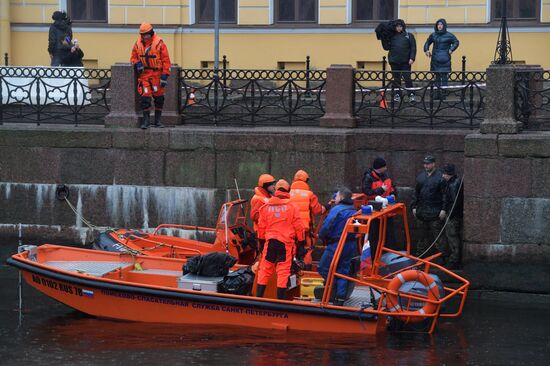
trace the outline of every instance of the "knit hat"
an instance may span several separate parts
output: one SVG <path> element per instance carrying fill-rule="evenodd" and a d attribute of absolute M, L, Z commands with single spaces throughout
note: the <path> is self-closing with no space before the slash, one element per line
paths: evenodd
<path fill-rule="evenodd" d="M 442 174 L 452 175 L 450 176 L 455 175 L 456 171 L 455 170 L 455 165 L 453 164 L 446 164 L 441 167 Z"/>
<path fill-rule="evenodd" d="M 372 168 L 375 169 L 379 169 L 386 166 L 387 165 L 385 160 L 381 157 L 376 157 L 378 158 L 375 158 L 372 164 Z"/>

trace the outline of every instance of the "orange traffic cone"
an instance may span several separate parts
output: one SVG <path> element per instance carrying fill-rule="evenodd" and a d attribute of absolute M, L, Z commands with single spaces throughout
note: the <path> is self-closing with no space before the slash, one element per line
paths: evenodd
<path fill-rule="evenodd" d="M 379 107 L 382 109 L 387 109 L 387 105 L 385 97 L 385 95 L 384 91 L 380 91 L 380 98 Z"/>
<path fill-rule="evenodd" d="M 195 98 L 195 89 L 191 89 L 191 92 L 189 94 L 187 104 L 189 106 L 194 105 L 196 103 Z"/>

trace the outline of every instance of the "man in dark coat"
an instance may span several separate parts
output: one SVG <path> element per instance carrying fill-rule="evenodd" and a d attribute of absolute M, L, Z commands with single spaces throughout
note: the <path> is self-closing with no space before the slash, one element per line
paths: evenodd
<path fill-rule="evenodd" d="M 448 73 L 451 72 L 451 54 L 459 47 L 459 42 L 455 35 L 447 31 L 447 24 L 445 19 L 439 19 L 435 24 L 433 33 L 431 33 L 424 45 L 424 51 L 427 57 L 431 57 L 430 70 L 436 73 L 436 85 L 438 88 L 442 86 L 444 87 L 448 85 Z M 442 96 L 438 89 L 437 96 L 441 97 Z M 432 52 L 430 53 L 429 48 L 433 44 Z"/>
<path fill-rule="evenodd" d="M 73 35 L 71 26 L 72 22 L 65 12 L 59 11 L 55 11 L 52 15 L 53 22 L 50 26 L 48 40 L 48 50 L 51 60 L 51 66 L 61 66 L 63 61 L 62 58 L 67 55 L 67 52 L 70 52 L 71 45 L 63 42 L 67 39 L 72 40 Z"/>
<path fill-rule="evenodd" d="M 411 65 L 415 62 L 416 54 L 416 41 L 414 35 L 406 31 L 406 25 L 404 21 L 399 19 L 393 22 L 395 29 L 394 33 L 391 38 L 389 48 L 388 60 L 392 70 L 393 76 L 393 81 L 396 87 L 401 88 L 401 79 L 402 77 L 405 81 L 406 88 L 412 88 L 413 86 L 411 78 Z M 401 102 L 401 96 L 399 92 L 393 97 L 396 102 Z M 412 91 L 409 96 L 410 101 L 415 101 L 415 96 Z"/>
<path fill-rule="evenodd" d="M 435 241 L 437 249 L 443 254 L 443 262 L 445 263 L 448 256 L 446 241 L 440 234 L 443 227 L 443 221 L 446 216 L 445 182 L 440 171 L 436 170 L 435 159 L 433 156 L 429 155 L 423 159 L 424 169 L 416 178 L 416 183 L 414 195 L 411 205 L 413 215 L 418 221 L 420 232 L 420 236 L 417 246 L 416 255 L 419 256 L 425 254 L 431 244 Z M 438 240 L 434 240 L 439 236 Z"/>
<path fill-rule="evenodd" d="M 461 230 L 463 214 L 463 190 L 462 179 L 459 178 L 456 173 L 454 164 L 445 164 L 442 168 L 442 176 L 446 183 L 446 189 L 445 193 L 446 197 L 446 205 L 445 210 L 449 216 L 448 222 L 445 228 L 445 233 L 449 248 L 449 256 L 447 266 L 450 269 L 454 269 L 459 268 L 461 247 L 462 242 L 461 237 Z"/>

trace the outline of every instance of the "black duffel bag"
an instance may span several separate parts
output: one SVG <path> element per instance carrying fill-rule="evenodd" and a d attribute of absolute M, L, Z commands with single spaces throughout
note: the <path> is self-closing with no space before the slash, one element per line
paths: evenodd
<path fill-rule="evenodd" d="M 252 289 L 255 276 L 254 272 L 252 271 L 250 267 L 243 267 L 236 271 L 230 273 L 226 275 L 222 281 L 219 286 L 219 291 L 223 293 L 242 295 L 250 295 Z"/>
<path fill-rule="evenodd" d="M 219 277 L 227 275 L 230 269 L 237 261 L 237 259 L 228 254 L 220 252 L 214 252 L 190 258 L 189 258 L 183 266 L 183 275 L 190 273 L 201 276 L 214 277 Z"/>

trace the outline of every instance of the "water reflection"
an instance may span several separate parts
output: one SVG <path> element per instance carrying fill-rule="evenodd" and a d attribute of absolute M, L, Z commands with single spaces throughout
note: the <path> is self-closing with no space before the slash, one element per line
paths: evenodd
<path fill-rule="evenodd" d="M 497 302 L 470 298 L 461 319 L 441 319 L 433 335 L 413 333 L 387 333 L 374 337 L 361 337 L 258 330 L 250 328 L 178 326 L 163 324 L 132 323 L 92 318 L 72 310 L 44 296 L 28 286 L 23 285 L 23 303 L 22 322 L 19 326 L 17 271 L 5 265 L 0 265 L 0 356 L 0 364 L 51 365 L 111 365 L 130 364 L 165 365 L 189 364 L 230 365 L 347 365 L 361 364 L 376 365 L 469 365 L 473 364 L 510 365 L 545 365 L 550 357 L 550 317 L 547 306 L 530 304 Z"/>

